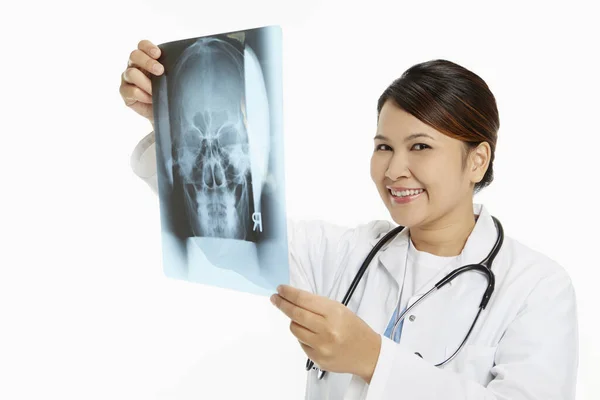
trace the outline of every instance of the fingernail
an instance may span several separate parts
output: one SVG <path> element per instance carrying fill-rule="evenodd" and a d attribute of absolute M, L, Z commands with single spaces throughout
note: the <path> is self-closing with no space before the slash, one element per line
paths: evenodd
<path fill-rule="evenodd" d="M 153 66 L 153 70 L 156 74 L 160 74 L 162 71 L 162 66 L 158 64 L 156 64 Z"/>
<path fill-rule="evenodd" d="M 158 57 L 159 53 L 158 49 L 154 48 L 151 51 L 151 55 L 155 57 Z"/>
<path fill-rule="evenodd" d="M 271 303 L 274 305 L 276 304 L 275 301 L 275 295 L 272 295 L 270 298 Z"/>

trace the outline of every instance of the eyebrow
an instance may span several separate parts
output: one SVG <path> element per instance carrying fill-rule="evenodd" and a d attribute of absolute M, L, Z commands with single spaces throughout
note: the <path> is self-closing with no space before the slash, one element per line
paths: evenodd
<path fill-rule="evenodd" d="M 436 140 L 430 135 L 425 133 L 415 133 L 406 137 L 404 141 L 408 141 L 419 138 L 423 137 L 428 138 L 432 140 Z M 374 137 L 374 140 L 379 139 L 389 141 L 389 140 L 390 139 L 385 136 L 378 134 Z"/>

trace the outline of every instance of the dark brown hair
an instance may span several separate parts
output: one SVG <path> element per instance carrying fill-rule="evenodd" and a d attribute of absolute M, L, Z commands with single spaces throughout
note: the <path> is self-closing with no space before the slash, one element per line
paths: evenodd
<path fill-rule="evenodd" d="M 378 100 L 377 109 L 378 118 L 385 101 L 391 100 L 402 109 L 437 130 L 453 138 L 463 141 L 469 150 L 486 141 L 491 146 L 491 156 L 489 166 L 482 180 L 475 185 L 475 193 L 489 185 L 493 179 L 493 164 L 499 126 L 499 117 L 495 98 L 484 80 L 474 73 L 459 65 L 443 59 L 437 59 L 414 65 L 407 70 L 386 89 Z"/>

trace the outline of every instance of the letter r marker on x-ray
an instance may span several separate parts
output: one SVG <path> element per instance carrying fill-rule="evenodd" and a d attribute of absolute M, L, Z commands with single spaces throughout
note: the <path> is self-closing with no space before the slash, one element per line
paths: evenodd
<path fill-rule="evenodd" d="M 262 232 L 262 220 L 261 213 L 259 212 L 254 212 L 252 215 L 252 219 L 254 223 L 253 230 L 253 231 L 257 231 L 256 230 L 257 225 L 261 226 L 259 228 L 260 232 Z"/>

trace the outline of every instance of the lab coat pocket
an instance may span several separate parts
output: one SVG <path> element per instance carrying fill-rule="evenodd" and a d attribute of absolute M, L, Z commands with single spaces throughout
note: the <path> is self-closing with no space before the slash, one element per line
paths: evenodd
<path fill-rule="evenodd" d="M 454 371 L 467 378 L 486 386 L 493 378 L 491 371 L 495 363 L 496 346 L 472 345 L 465 345 L 453 360 L 448 363 L 444 368 Z M 445 356 L 449 357 L 453 354 L 456 348 L 447 348 Z"/>

